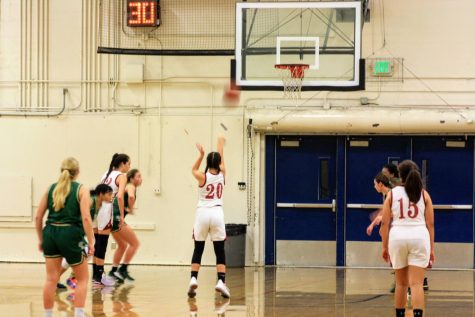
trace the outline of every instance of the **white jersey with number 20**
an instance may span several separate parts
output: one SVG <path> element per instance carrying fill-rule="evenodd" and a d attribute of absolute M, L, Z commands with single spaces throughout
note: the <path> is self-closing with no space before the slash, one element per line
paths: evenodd
<path fill-rule="evenodd" d="M 224 176 L 221 172 L 218 174 L 213 174 L 208 171 L 205 175 L 205 184 L 199 188 L 199 194 L 198 207 L 208 207 L 223 206 L 223 193 L 225 182 Z"/>

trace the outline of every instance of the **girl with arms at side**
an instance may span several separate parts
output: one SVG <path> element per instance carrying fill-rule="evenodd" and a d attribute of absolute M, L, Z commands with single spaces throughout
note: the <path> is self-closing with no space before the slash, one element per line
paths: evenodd
<path fill-rule="evenodd" d="M 43 291 L 43 300 L 45 312 L 45 317 L 52 317 L 56 287 L 61 271 L 61 263 L 63 256 L 70 265 L 77 279 L 76 294 L 74 303 L 75 309 L 75 317 L 83 317 L 88 277 L 87 256 L 84 252 L 83 238 L 86 234 L 89 255 L 94 254 L 94 238 L 91 223 L 89 190 L 76 181 L 79 174 L 79 164 L 75 158 L 66 158 L 61 165 L 61 173 L 58 181 L 50 186 L 41 199 L 37 212 L 35 222 L 39 243 L 39 248 L 43 253 L 46 259 L 46 280 Z M 48 209 L 46 225 L 43 229 L 43 219 Z"/>
<path fill-rule="evenodd" d="M 394 188 L 388 194 L 383 207 L 383 218 L 380 232 L 382 239 L 382 255 L 384 260 L 391 263 L 396 272 L 396 284 L 395 299 L 396 317 L 405 317 L 406 296 L 408 285 L 411 289 L 413 311 L 414 317 L 423 317 L 424 298 L 423 283 L 425 270 L 434 260 L 434 212 L 431 198 L 428 193 L 423 187 L 422 179 L 417 166 L 413 161 L 406 160 L 400 163 L 398 167 L 402 185 Z"/>

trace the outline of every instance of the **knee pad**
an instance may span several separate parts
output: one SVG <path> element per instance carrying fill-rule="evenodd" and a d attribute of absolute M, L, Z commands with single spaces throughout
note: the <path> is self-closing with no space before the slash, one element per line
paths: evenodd
<path fill-rule="evenodd" d="M 224 246 L 225 241 L 214 241 L 213 244 L 216 257 L 216 264 L 219 265 L 225 265 L 226 263 L 225 251 Z"/>
<path fill-rule="evenodd" d="M 192 264 L 201 264 L 202 255 L 204 251 L 205 243 L 205 241 L 195 241 L 195 245 L 192 260 Z"/>
<path fill-rule="evenodd" d="M 96 238 L 95 245 L 95 249 L 94 256 L 104 261 L 108 243 L 109 235 L 102 235 L 98 234 Z"/>

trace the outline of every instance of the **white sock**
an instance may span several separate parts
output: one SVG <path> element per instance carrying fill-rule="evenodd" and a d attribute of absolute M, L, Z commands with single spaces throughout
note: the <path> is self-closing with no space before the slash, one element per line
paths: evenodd
<path fill-rule="evenodd" d="M 78 317 L 82 317 L 86 316 L 84 314 L 84 308 L 75 308 L 75 315 L 73 316 Z"/>
<path fill-rule="evenodd" d="M 53 317 L 53 309 L 45 309 L 45 317 Z"/>

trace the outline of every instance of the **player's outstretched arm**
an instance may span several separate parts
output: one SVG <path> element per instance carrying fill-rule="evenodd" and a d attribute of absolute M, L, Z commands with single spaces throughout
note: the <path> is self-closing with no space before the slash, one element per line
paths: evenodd
<path fill-rule="evenodd" d="M 221 160 L 220 169 L 224 176 L 225 175 L 225 171 L 224 154 L 224 148 L 225 140 L 224 136 L 219 136 L 217 142 L 217 150 L 221 157 Z"/>
<path fill-rule="evenodd" d="M 203 186 L 205 182 L 206 178 L 204 174 L 204 173 L 199 170 L 202 161 L 204 157 L 204 150 L 202 145 L 197 143 L 196 147 L 199 152 L 199 156 L 192 167 L 192 173 L 196 180 L 199 182 L 200 186 Z"/>

